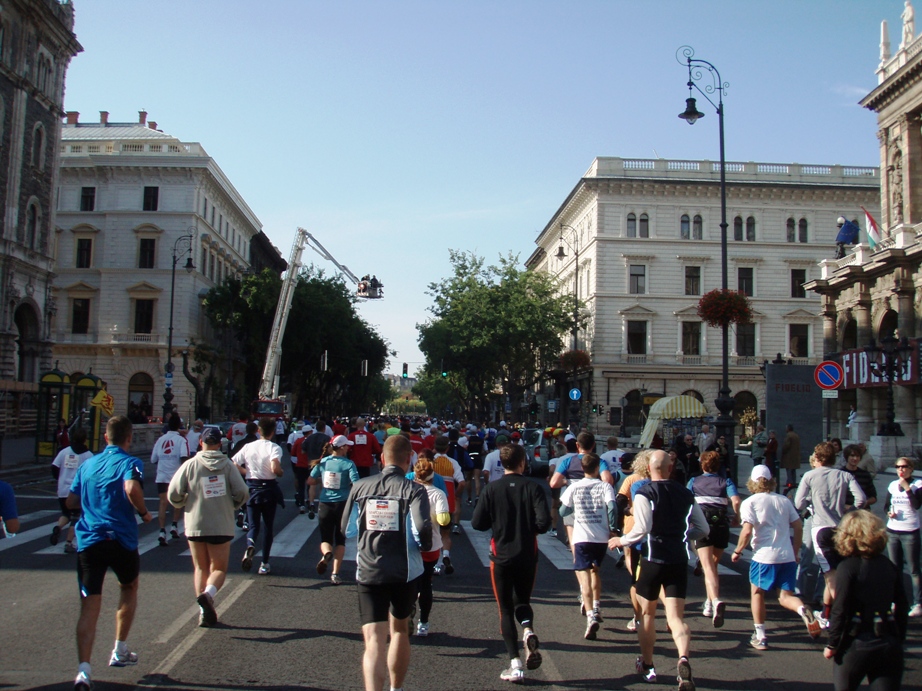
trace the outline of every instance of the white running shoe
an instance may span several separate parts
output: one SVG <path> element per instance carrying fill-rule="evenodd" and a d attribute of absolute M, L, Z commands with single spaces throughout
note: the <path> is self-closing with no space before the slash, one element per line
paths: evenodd
<path fill-rule="evenodd" d="M 820 624 L 821 628 L 825 629 L 829 629 L 829 620 L 822 616 L 822 611 L 813 611 L 813 615 L 815 620 Z"/>
<path fill-rule="evenodd" d="M 79 672 L 76 676 L 74 683 L 74 691 L 91 691 L 93 684 L 89 676 L 84 672 Z"/>
<path fill-rule="evenodd" d="M 702 613 L 703 617 L 712 618 L 714 615 L 713 603 L 710 599 L 706 599 L 703 606 Z"/>
<path fill-rule="evenodd" d="M 922 603 L 913 605 L 908 614 L 909 617 L 922 617 Z"/>
<path fill-rule="evenodd" d="M 584 636 L 585 640 L 596 640 L 600 624 L 597 618 L 591 613 L 587 618 L 587 627 Z"/>
<path fill-rule="evenodd" d="M 138 654 L 129 651 L 121 656 L 117 651 L 113 649 L 108 666 L 115 667 L 122 667 L 136 665 L 138 662 Z"/>
<path fill-rule="evenodd" d="M 520 659 L 516 658 L 516 659 L 511 660 L 510 667 L 503 671 L 500 676 L 501 680 L 508 681 L 515 683 L 523 683 L 525 678 L 524 670 Z"/>
<path fill-rule="evenodd" d="M 428 622 L 424 623 L 425 622 L 418 622 L 416 629 L 416 635 L 422 637 L 428 636 L 429 632 L 429 628 L 430 626 Z"/>
<path fill-rule="evenodd" d="M 635 668 L 637 672 L 641 676 L 643 680 L 649 683 L 655 683 L 657 678 L 655 670 L 653 666 L 646 668 L 644 666 L 642 657 L 638 656 L 635 662 Z"/>
<path fill-rule="evenodd" d="M 765 637 L 759 638 L 757 634 L 753 633 L 751 637 L 749 642 L 750 646 L 757 650 L 763 651 L 768 649 Z"/>
<path fill-rule="evenodd" d="M 725 603 L 719 600 L 714 602 L 713 607 L 713 618 L 712 622 L 714 628 L 720 628 L 724 625 L 725 611 Z"/>
<path fill-rule="evenodd" d="M 269 563 L 262 563 L 258 570 L 258 574 L 262 575 L 266 575 L 271 572 L 271 568 Z"/>
<path fill-rule="evenodd" d="M 627 631 L 636 632 L 638 628 L 639 624 L 638 620 L 636 618 L 632 618 L 627 624 L 626 627 Z"/>
<path fill-rule="evenodd" d="M 531 628 L 526 628 L 524 631 L 523 640 L 526 653 L 525 665 L 527 669 L 532 670 L 539 668 L 542 662 L 542 656 L 539 650 L 539 638 Z"/>

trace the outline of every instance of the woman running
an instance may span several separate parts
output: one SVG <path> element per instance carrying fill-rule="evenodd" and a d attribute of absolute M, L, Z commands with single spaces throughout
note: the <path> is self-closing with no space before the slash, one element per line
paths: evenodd
<path fill-rule="evenodd" d="M 352 485 L 359 480 L 359 474 L 355 465 L 347 456 L 348 451 L 353 442 L 343 435 L 337 435 L 323 447 L 323 458 L 313 467 L 308 481 L 310 485 L 322 485 L 318 517 L 321 540 L 321 550 L 322 556 L 316 567 L 318 575 L 324 575 L 331 560 L 334 563 L 330 580 L 333 585 L 339 585 L 342 581 L 339 573 L 345 552 L 345 536 L 341 530 L 342 516 Z"/>
<path fill-rule="evenodd" d="M 436 475 L 431 458 L 432 452 L 428 449 L 422 449 L 419 454 L 419 459 L 414 469 L 416 481 L 425 487 L 429 498 L 430 512 L 433 525 L 445 527 L 451 524 L 451 516 L 445 492 L 434 486 L 433 479 Z M 429 616 L 431 612 L 433 601 L 432 579 L 434 571 L 439 559 L 442 543 L 439 531 L 433 529 L 431 550 L 422 554 L 424 571 L 419 581 L 419 594 L 418 598 L 420 618 L 416 628 L 416 635 L 423 637 L 429 634 Z M 410 620 L 412 628 L 412 616 Z"/>

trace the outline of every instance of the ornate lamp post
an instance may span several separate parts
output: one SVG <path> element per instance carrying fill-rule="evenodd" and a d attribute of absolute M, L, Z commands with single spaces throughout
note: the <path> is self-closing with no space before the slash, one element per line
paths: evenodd
<path fill-rule="evenodd" d="M 573 386 L 577 389 L 577 364 L 575 355 L 578 348 L 579 310 L 579 254 L 578 231 L 574 228 L 566 224 L 560 223 L 559 247 L 555 257 L 562 262 L 567 256 L 564 246 L 565 243 L 574 253 L 575 258 L 574 279 L 574 295 L 572 337 L 572 349 L 574 356 L 572 370 Z M 570 422 L 579 424 L 580 401 L 571 401 L 570 408 Z M 572 230 L 573 244 L 564 239 L 563 229 Z"/>
<path fill-rule="evenodd" d="M 189 228 L 186 234 L 179 236 L 174 243 L 172 251 L 170 308 L 168 335 L 168 344 L 167 361 L 165 366 L 166 380 L 164 395 L 163 418 L 165 422 L 167 413 L 172 412 L 172 403 L 174 396 L 172 392 L 172 378 L 174 367 L 172 360 L 172 347 L 176 267 L 183 253 L 188 253 L 187 259 L 184 268 L 190 274 L 196 269 L 192 257 L 192 248 L 195 235 L 194 228 Z"/>
<path fill-rule="evenodd" d="M 717 110 L 719 130 L 719 162 L 721 209 L 721 266 L 722 288 L 725 292 L 728 288 L 727 224 L 725 162 L 724 117 L 723 92 L 730 85 L 722 81 L 720 74 L 714 65 L 707 61 L 694 58 L 694 49 L 689 46 L 681 46 L 675 55 L 679 63 L 687 66 L 689 95 L 686 101 L 686 110 L 677 116 L 692 125 L 706 114 L 697 111 L 696 100 L 692 95 L 692 89 L 696 90 Z M 726 438 L 731 457 L 731 471 L 734 481 L 737 477 L 737 470 L 734 434 L 735 422 L 732 416 L 734 405 L 729 384 L 729 325 L 725 323 L 722 327 L 722 372 L 721 387 L 715 404 L 720 413 L 715 422 L 718 437 L 722 435 Z M 710 77 L 710 83 L 706 83 L 703 90 L 697 83 L 705 80 L 705 69 Z M 717 103 L 708 95 L 716 93 Z"/>
<path fill-rule="evenodd" d="M 873 339 L 864 349 L 869 356 L 871 370 L 874 375 L 886 381 L 887 385 L 887 404 L 886 423 L 882 424 L 878 431 L 878 436 L 904 436 L 901 426 L 895 422 L 894 391 L 894 382 L 902 376 L 914 350 L 907 337 L 897 338 L 891 334 L 880 340 L 880 347 Z"/>

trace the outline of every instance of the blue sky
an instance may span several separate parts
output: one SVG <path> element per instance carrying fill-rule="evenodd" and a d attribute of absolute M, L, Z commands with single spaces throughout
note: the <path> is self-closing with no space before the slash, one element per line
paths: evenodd
<path fill-rule="evenodd" d="M 359 311 L 397 350 L 388 370 L 397 374 L 405 361 L 413 372 L 422 362 L 415 326 L 428 318 L 427 286 L 449 274 L 448 248 L 471 250 L 491 260 L 512 250 L 524 262 L 534 249 L 535 238 L 596 156 L 718 159 L 717 117 L 707 117 L 693 129 L 675 116 L 685 108 L 687 71 L 674 59 L 678 46 L 691 44 L 699 57 L 713 62 L 730 85 L 725 98 L 727 160 L 879 166 L 875 114 L 856 105 L 876 84 L 881 19 L 888 19 L 894 51 L 900 38 L 901 0 L 714 0 L 691 3 L 668 0 L 426 0 L 158 0 L 74 0 L 77 35 L 85 50 L 72 61 L 67 77 L 65 106 L 89 122 L 108 109 L 111 121 L 132 121 L 143 108 L 161 129 L 185 141 L 198 141 L 213 156 L 263 223 L 264 230 L 287 259 L 296 227 L 304 226 L 356 274 L 375 273 L 385 284 L 385 300 L 363 304 Z M 305 257 L 331 272 L 334 268 L 309 251 Z"/>

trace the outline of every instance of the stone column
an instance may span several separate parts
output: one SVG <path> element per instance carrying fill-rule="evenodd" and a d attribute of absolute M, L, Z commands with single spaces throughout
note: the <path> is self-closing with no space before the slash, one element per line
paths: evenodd
<path fill-rule="evenodd" d="M 852 428 L 851 439 L 868 440 L 877 430 L 877 423 L 874 408 L 875 397 L 871 388 L 857 388 L 856 418 Z M 859 347 L 870 342 L 872 335 L 870 308 L 871 304 L 870 294 L 865 284 L 859 284 L 860 293 L 858 301 L 853 308 L 853 312 L 857 327 L 857 336 Z"/>
<path fill-rule="evenodd" d="M 919 423 L 916 415 L 915 386 L 894 385 L 894 404 L 895 420 L 901 427 L 907 438 L 914 440 L 919 438 Z M 900 276 L 897 295 L 898 305 L 898 330 L 900 336 L 912 337 L 915 333 L 914 290 L 911 276 L 907 278 L 902 275 L 903 269 L 899 268 Z"/>
<path fill-rule="evenodd" d="M 899 120 L 902 128 L 904 203 L 904 223 L 915 224 L 922 222 L 922 126 L 922 118 L 917 114 L 904 116 Z"/>

